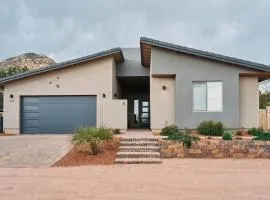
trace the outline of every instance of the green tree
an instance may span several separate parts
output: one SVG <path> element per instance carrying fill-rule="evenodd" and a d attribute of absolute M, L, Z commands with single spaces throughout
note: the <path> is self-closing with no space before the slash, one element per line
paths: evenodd
<path fill-rule="evenodd" d="M 17 67 L 1 68 L 0 71 L 0 78 L 3 78 L 13 75 L 20 73 L 25 72 L 29 70 L 28 67 L 24 66 L 25 67 Z"/>
<path fill-rule="evenodd" d="M 0 71 L 0 79 L 3 78 L 14 75 L 16 74 L 25 72 L 29 70 L 29 68 L 25 66 L 23 67 L 17 67 L 1 68 Z M 3 108 L 3 91 L 1 91 L 0 94 L 0 110 L 4 109 Z"/>
<path fill-rule="evenodd" d="M 259 105 L 260 109 L 264 109 L 267 107 L 265 106 L 270 106 L 270 92 L 262 93 L 260 91 L 259 96 Z"/>

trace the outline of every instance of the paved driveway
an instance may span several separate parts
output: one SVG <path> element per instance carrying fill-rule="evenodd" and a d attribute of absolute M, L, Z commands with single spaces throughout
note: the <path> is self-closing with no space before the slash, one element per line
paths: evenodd
<path fill-rule="evenodd" d="M 0 136 L 0 167 L 45 167 L 49 166 L 55 162 L 65 154 L 69 150 L 70 146 L 70 141 L 69 143 L 70 135 L 23 135 L 19 136 Z"/>
<path fill-rule="evenodd" d="M 14 169 L 4 168 L 0 169 L 0 199 L 11 200 L 36 200 L 40 199 L 45 200 L 91 200 L 145 200 L 176 200 L 180 199 L 187 200 L 270 200 L 270 160 L 243 160 L 221 159 L 216 160 L 206 159 L 173 159 L 171 160 L 164 160 L 163 164 L 149 165 L 125 165 L 95 166 L 64 168 L 22 168 Z"/>

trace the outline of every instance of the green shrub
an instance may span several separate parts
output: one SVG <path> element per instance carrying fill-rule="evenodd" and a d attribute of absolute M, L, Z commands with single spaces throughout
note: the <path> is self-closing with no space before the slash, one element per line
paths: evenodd
<path fill-rule="evenodd" d="M 203 135 L 212 136 L 222 136 L 224 132 L 224 127 L 222 123 L 223 122 L 217 121 L 219 122 L 211 121 L 202 121 L 197 128 L 198 132 Z"/>
<path fill-rule="evenodd" d="M 99 128 L 91 127 L 79 127 L 73 136 L 72 141 L 75 145 L 82 145 L 87 144 L 91 146 L 91 152 L 88 152 L 95 155 L 101 151 L 101 146 L 103 141 L 106 140 L 110 139 L 112 138 L 112 134 L 110 130 L 104 127 Z"/>
<path fill-rule="evenodd" d="M 175 140 L 183 142 L 183 145 L 188 148 L 190 148 L 192 144 L 192 141 L 198 141 L 199 139 L 198 137 L 192 136 L 191 136 L 189 131 L 187 130 L 183 131 L 179 131 L 174 133 L 170 135 L 169 135 L 167 139 L 170 140 Z"/>
<path fill-rule="evenodd" d="M 0 69 L 0 78 L 2 78 L 14 75 L 16 74 L 25 72 L 29 70 L 29 68 L 25 66 L 19 67 L 18 65 L 17 67 L 13 67 L 3 68 Z"/>
<path fill-rule="evenodd" d="M 120 129 L 113 129 L 112 132 L 115 136 L 116 135 L 121 134 Z"/>
<path fill-rule="evenodd" d="M 161 135 L 165 136 L 169 136 L 174 134 L 178 132 L 179 130 L 177 126 L 175 125 L 170 125 L 165 127 L 164 127 L 161 132 Z"/>
<path fill-rule="evenodd" d="M 228 131 L 227 131 L 223 133 L 222 139 L 225 140 L 232 140 L 233 138 L 232 132 Z"/>
<path fill-rule="evenodd" d="M 262 128 L 258 128 L 252 127 L 254 128 L 248 129 L 248 134 L 254 136 L 258 135 L 259 134 L 264 133 L 263 129 Z"/>
<path fill-rule="evenodd" d="M 95 130 L 93 131 L 94 137 L 99 138 L 101 140 L 107 140 L 112 139 L 113 135 L 110 130 L 111 129 L 109 129 L 105 127 L 102 127 L 98 128 L 94 128 Z"/>
<path fill-rule="evenodd" d="M 257 140 L 270 141 L 270 132 L 266 132 L 262 133 L 257 133 L 257 134 L 253 139 L 253 140 Z"/>

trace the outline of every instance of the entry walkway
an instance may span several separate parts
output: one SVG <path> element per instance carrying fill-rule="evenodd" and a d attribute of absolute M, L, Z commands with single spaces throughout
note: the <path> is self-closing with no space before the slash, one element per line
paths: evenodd
<path fill-rule="evenodd" d="M 159 142 L 158 144 L 158 138 L 155 138 L 150 130 L 128 130 L 124 135 L 121 140 L 120 146 L 117 154 L 116 157 L 115 163 L 118 164 L 148 164 L 161 163 Z"/>
<path fill-rule="evenodd" d="M 137 130 L 139 129 L 135 130 L 137 129 L 129 129 L 123 136 L 123 138 L 152 138 L 154 137 L 151 131 L 152 130 L 147 129 Z"/>

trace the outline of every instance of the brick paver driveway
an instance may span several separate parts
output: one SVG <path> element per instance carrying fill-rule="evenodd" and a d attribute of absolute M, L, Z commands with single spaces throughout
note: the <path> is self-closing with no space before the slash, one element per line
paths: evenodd
<path fill-rule="evenodd" d="M 0 136 L 0 167 L 45 167 L 49 166 L 55 162 L 67 152 L 70 148 L 69 135 L 22 135 L 18 136 Z"/>
<path fill-rule="evenodd" d="M 0 199 L 11 200 L 40 200 L 111 200 L 176 200 L 180 199 L 187 200 L 270 200 L 270 160 L 241 160 L 221 159 L 217 160 L 197 159 L 174 159 L 172 160 L 164 160 L 162 164 L 148 165 L 122 165 L 100 166 L 91 166 L 67 168 L 36 168 L 32 169 L 22 168 L 12 169 L 4 168 L 0 169 Z"/>

